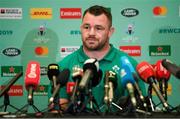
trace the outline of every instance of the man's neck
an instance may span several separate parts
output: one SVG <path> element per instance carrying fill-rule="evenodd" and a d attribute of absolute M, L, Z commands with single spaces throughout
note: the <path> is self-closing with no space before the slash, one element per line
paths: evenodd
<path fill-rule="evenodd" d="M 97 58 L 95 59 L 100 60 L 104 58 L 104 56 L 108 53 L 110 49 L 110 45 L 108 45 L 108 46 L 103 48 L 103 49 L 95 51 L 90 51 L 84 48 L 83 49 L 86 55 L 91 58 Z"/>

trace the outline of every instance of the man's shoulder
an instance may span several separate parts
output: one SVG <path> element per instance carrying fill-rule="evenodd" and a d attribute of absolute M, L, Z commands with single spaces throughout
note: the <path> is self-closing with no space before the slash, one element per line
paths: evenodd
<path fill-rule="evenodd" d="M 62 60 L 57 63 L 61 65 L 63 64 L 67 65 L 71 63 L 75 60 L 77 60 L 78 56 L 79 49 L 77 50 L 63 58 Z"/>

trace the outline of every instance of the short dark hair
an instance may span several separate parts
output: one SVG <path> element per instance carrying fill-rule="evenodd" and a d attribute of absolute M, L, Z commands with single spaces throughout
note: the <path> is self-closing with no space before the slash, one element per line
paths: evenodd
<path fill-rule="evenodd" d="M 83 14 L 83 19 L 84 17 L 85 16 L 87 12 L 95 16 L 100 16 L 98 15 L 104 14 L 108 19 L 110 23 L 110 28 L 112 25 L 112 15 L 110 11 L 111 10 L 107 8 L 102 6 L 97 5 L 93 5 L 95 6 L 92 6 L 85 10 Z"/>

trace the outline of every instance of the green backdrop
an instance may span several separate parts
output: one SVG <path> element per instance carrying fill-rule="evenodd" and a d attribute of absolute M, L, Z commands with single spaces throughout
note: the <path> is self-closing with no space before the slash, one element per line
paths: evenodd
<path fill-rule="evenodd" d="M 34 104 L 41 110 L 47 107 L 48 98 L 47 97 L 47 86 L 50 82 L 45 74 L 47 69 L 45 68 L 51 63 L 55 63 L 60 60 L 65 56 L 78 49 L 81 44 L 81 36 L 80 27 L 82 14 L 87 7 L 97 4 L 106 6 L 111 10 L 113 17 L 113 25 L 115 28 L 115 32 L 110 41 L 114 46 L 122 50 L 127 52 L 140 62 L 142 61 L 146 61 L 152 64 L 155 64 L 157 60 L 166 58 L 178 65 L 180 64 L 180 53 L 178 53 L 180 49 L 180 0 L 12 0 L 1 0 L 0 3 L 0 65 L 1 68 L 0 85 L 6 85 L 11 78 L 17 73 L 22 70 L 25 72 L 27 63 L 32 60 L 40 61 L 42 75 L 41 76 L 40 85 L 34 95 Z M 15 86 L 11 89 L 10 100 L 11 104 L 19 108 L 27 104 L 27 92 L 24 86 L 24 75 L 14 84 Z M 176 106 L 180 104 L 180 81 L 172 75 L 169 80 L 168 97 L 168 103 L 173 106 Z M 159 101 L 156 96 L 152 96 L 157 104 Z M 0 105 L 3 104 L 3 97 L 0 97 Z M 13 111 L 15 110 L 9 107 L 7 111 Z"/>

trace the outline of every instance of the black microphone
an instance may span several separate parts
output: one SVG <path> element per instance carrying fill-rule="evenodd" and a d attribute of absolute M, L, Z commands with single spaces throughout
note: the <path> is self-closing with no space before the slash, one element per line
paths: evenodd
<path fill-rule="evenodd" d="M 65 86 L 68 81 L 70 74 L 70 73 L 69 69 L 66 69 L 62 70 L 59 74 L 57 78 L 57 83 L 56 81 L 57 85 L 55 88 L 55 90 L 54 90 L 52 95 L 50 99 L 49 100 L 50 104 L 53 102 L 55 97 L 59 91 L 60 87 L 63 88 L 61 87 Z"/>
<path fill-rule="evenodd" d="M 97 59 L 89 59 L 87 60 L 86 60 L 83 67 L 83 72 L 84 70 L 83 76 L 79 84 L 79 88 L 82 90 L 85 89 L 85 86 L 86 88 L 88 83 L 89 85 L 89 81 L 94 79 L 98 77 L 95 76 L 98 76 L 99 67 L 99 63 L 98 63 Z M 94 85 L 93 82 L 92 85 Z"/>
<path fill-rule="evenodd" d="M 57 87 L 56 86 L 56 83 L 57 77 L 59 74 L 59 66 L 56 64 L 49 64 L 48 67 L 47 76 L 48 74 L 49 81 L 50 79 L 53 83 L 53 88 Z"/>
<path fill-rule="evenodd" d="M 177 78 L 180 79 L 180 67 L 166 59 L 163 59 L 162 62 L 163 67 L 164 67 L 170 72 Z"/>
<path fill-rule="evenodd" d="M 0 94 L 0 98 L 3 94 L 4 96 L 4 92 L 5 94 L 11 87 L 23 74 L 24 73 L 20 72 L 16 74 L 15 77 L 12 78 L 8 83 L 1 91 Z"/>

